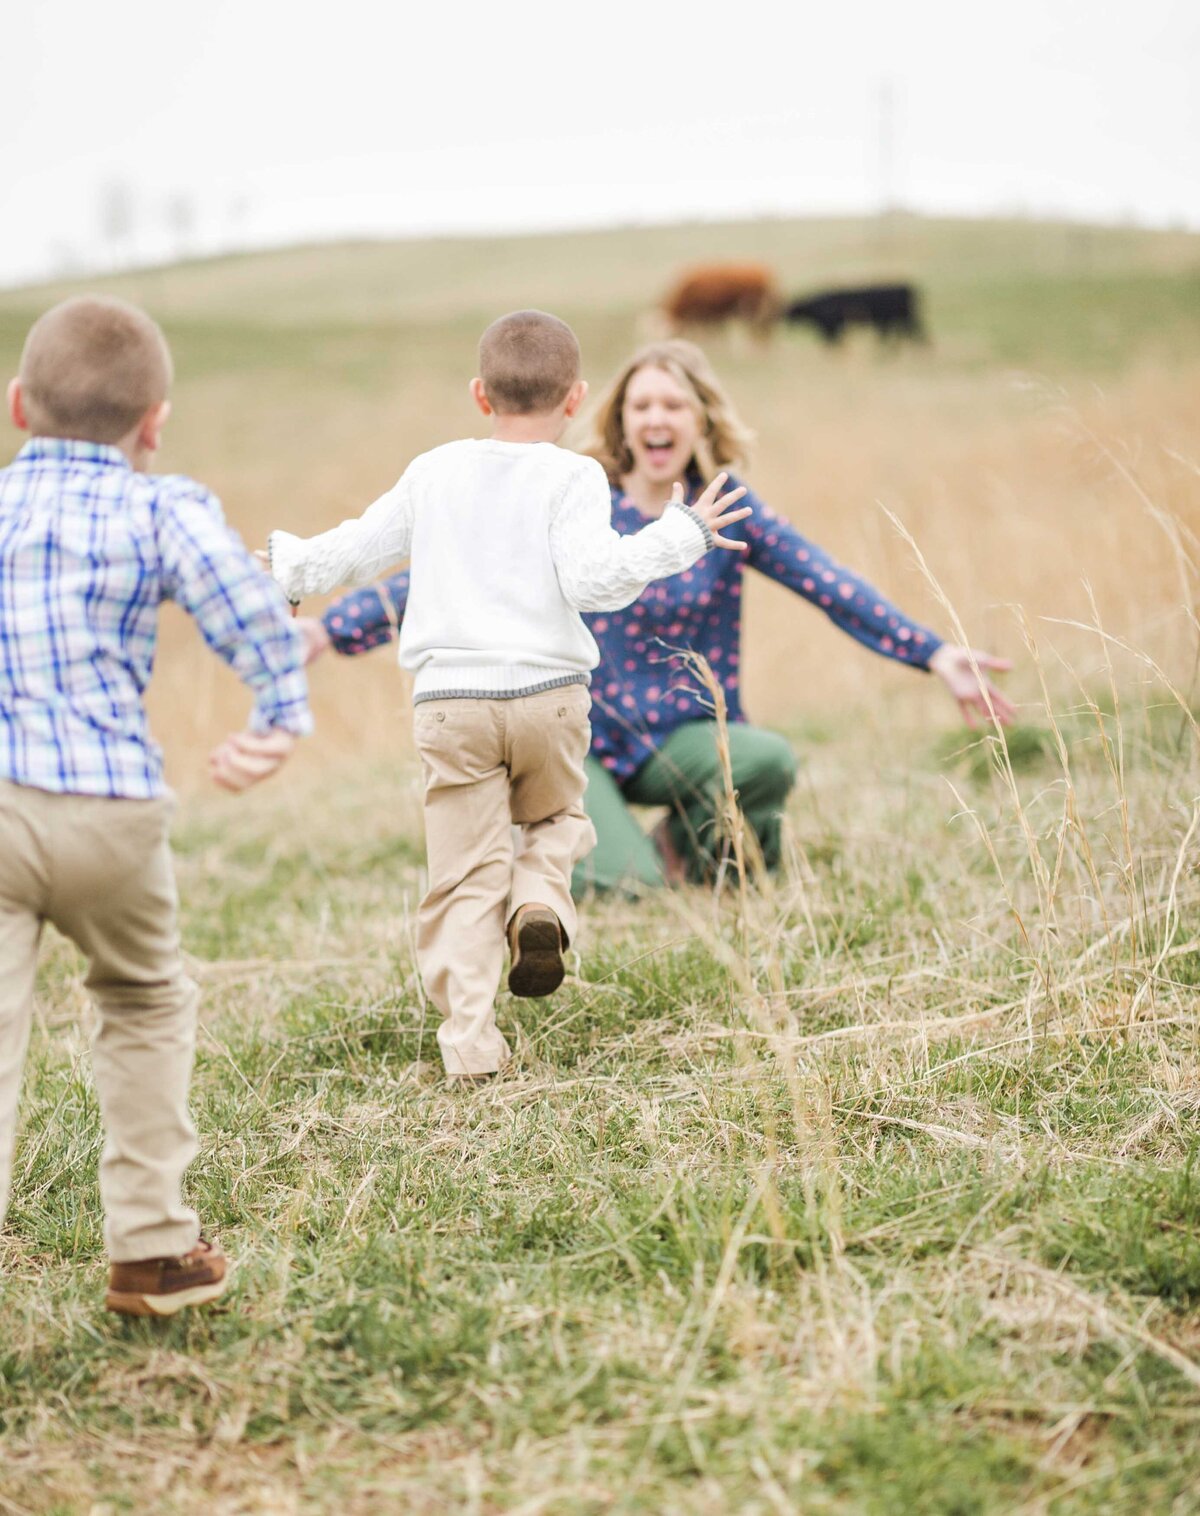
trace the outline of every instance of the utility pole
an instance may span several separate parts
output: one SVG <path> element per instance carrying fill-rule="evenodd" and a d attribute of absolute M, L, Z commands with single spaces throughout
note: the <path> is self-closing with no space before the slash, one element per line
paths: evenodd
<path fill-rule="evenodd" d="M 876 92 L 877 206 L 878 243 L 881 249 L 886 249 L 890 244 L 891 217 L 897 206 L 895 180 L 895 129 L 896 107 L 894 84 L 890 77 L 884 76 L 879 81 Z"/>
<path fill-rule="evenodd" d="M 877 158 L 879 212 L 885 215 L 896 208 L 895 187 L 895 94 L 893 81 L 885 76 L 879 83 L 877 91 Z"/>

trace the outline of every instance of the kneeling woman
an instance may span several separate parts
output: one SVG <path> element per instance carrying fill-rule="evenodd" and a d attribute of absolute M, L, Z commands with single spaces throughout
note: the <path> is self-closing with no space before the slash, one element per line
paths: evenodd
<path fill-rule="evenodd" d="M 786 738 L 746 723 L 740 693 L 741 599 L 745 569 L 751 568 L 779 581 L 822 609 L 839 628 L 877 654 L 940 675 L 969 722 L 990 705 L 1001 722 L 1010 720 L 1014 708 L 975 668 L 1006 669 L 1005 661 L 940 641 L 749 493 L 753 514 L 726 531 L 747 541 L 745 554 L 709 554 L 684 575 L 653 584 L 625 610 L 586 617 L 602 655 L 593 680 L 592 744 L 585 801 L 599 839 L 595 850 L 578 869 L 574 888 L 654 887 L 683 878 L 701 880 L 711 873 L 721 842 L 714 824 L 723 792 L 713 710 L 685 654 L 703 655 L 723 687 L 727 707 L 733 783 L 768 867 L 779 862 L 782 812 L 795 777 L 795 756 Z M 675 480 L 685 480 L 691 496 L 719 469 L 735 469 L 743 462 L 750 436 L 699 348 L 675 339 L 649 346 L 634 354 L 601 398 L 587 451 L 604 465 L 612 485 L 614 529 L 625 535 L 665 510 Z M 311 659 L 329 646 L 351 656 L 391 640 L 404 613 L 409 579 L 401 572 L 373 589 L 355 591 L 330 606 L 321 619 L 301 622 Z M 645 834 L 628 805 L 667 807 L 668 818 L 652 837 Z"/>

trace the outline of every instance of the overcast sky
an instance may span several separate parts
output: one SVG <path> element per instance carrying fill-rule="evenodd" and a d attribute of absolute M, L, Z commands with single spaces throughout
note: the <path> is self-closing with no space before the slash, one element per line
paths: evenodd
<path fill-rule="evenodd" d="M 983 6 L 960 0 L 832 0 L 816 5 L 628 3 L 381 5 L 380 0 L 337 0 L 318 9 L 259 0 L 30 0 L 6 8 L 0 114 L 0 281 L 10 282 L 112 257 L 120 239 L 103 236 L 103 204 L 119 224 L 120 197 L 105 187 L 126 186 L 135 231 L 119 256 L 159 257 L 176 245 L 194 250 L 360 234 L 530 228 L 708 215 L 874 210 L 885 197 L 916 211 L 982 213 L 1013 210 L 1200 227 L 1200 4 L 1193 0 L 1014 0 Z"/>

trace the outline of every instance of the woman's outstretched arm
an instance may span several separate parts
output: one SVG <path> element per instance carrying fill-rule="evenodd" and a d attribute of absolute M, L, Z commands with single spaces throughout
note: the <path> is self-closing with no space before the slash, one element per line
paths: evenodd
<path fill-rule="evenodd" d="M 842 630 L 878 654 L 926 670 L 942 641 L 933 631 L 908 617 L 860 576 L 835 561 L 826 551 L 802 535 L 792 524 L 770 510 L 752 495 L 746 497 L 754 512 L 741 526 L 741 533 L 749 544 L 748 565 L 785 585 L 820 608 Z"/>
<path fill-rule="evenodd" d="M 750 494 L 744 498 L 753 510 L 740 529 L 749 546 L 747 563 L 820 607 L 840 629 L 878 654 L 937 674 L 958 704 L 965 721 L 971 726 L 994 719 L 1004 726 L 1015 717 L 1015 706 L 987 678 L 983 670 L 1007 671 L 1012 664 L 991 654 L 945 642 L 932 631 L 909 617 L 860 576 L 833 560 L 828 554 Z"/>
<path fill-rule="evenodd" d="M 332 647 L 339 655 L 354 656 L 386 644 L 398 633 L 406 605 L 409 586 L 409 572 L 405 569 L 374 585 L 354 590 L 332 603 L 320 617 L 299 617 L 295 624 L 303 639 L 305 664 L 311 663 Z"/>

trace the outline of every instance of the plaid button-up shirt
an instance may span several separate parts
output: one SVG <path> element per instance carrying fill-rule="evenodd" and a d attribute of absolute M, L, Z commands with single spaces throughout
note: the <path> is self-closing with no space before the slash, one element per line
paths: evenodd
<path fill-rule="evenodd" d="M 141 699 L 153 666 L 159 604 L 171 599 L 194 617 L 207 643 L 226 660 L 256 697 L 251 726 L 257 732 L 279 727 L 300 735 L 311 730 L 301 646 L 278 590 L 226 524 L 216 497 L 188 477 L 140 475 L 115 446 L 35 437 L 0 474 L 0 778 L 58 793 L 149 799 L 165 793 L 161 752 L 150 736 Z"/>

